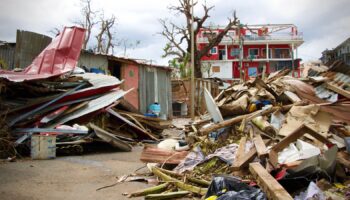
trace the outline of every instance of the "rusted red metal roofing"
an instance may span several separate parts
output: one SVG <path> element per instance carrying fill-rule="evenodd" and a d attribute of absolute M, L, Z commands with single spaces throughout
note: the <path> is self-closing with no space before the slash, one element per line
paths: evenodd
<path fill-rule="evenodd" d="M 22 82 L 26 80 L 44 79 L 45 78 L 56 76 L 66 73 L 73 70 L 77 63 L 80 55 L 81 50 L 85 35 L 85 29 L 77 27 L 65 27 L 63 31 L 44 49 L 24 71 L 20 72 L 15 72 L 3 70 L 0 70 L 0 78 L 5 78 L 11 81 L 16 82 Z"/>

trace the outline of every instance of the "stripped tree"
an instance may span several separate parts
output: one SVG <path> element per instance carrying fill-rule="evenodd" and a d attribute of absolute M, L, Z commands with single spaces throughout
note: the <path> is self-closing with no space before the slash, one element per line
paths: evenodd
<path fill-rule="evenodd" d="M 83 6 L 81 12 L 83 16 L 84 20 L 80 22 L 76 22 L 84 28 L 86 29 L 86 31 L 85 40 L 83 45 L 83 49 L 86 49 L 91 36 L 91 32 L 95 24 L 96 25 L 98 23 L 95 19 L 98 11 L 93 11 L 91 8 L 91 0 L 81 0 L 81 2 Z"/>
<path fill-rule="evenodd" d="M 182 25 L 178 25 L 171 21 L 167 19 L 159 19 L 160 23 L 162 26 L 163 30 L 160 34 L 164 36 L 168 41 L 164 49 L 164 53 L 163 57 L 174 56 L 178 61 L 188 63 L 188 59 L 191 52 L 191 28 L 192 30 L 191 21 L 191 13 L 192 7 L 196 6 L 198 2 L 197 1 L 191 4 L 191 0 L 179 0 L 179 5 L 175 6 L 170 6 L 169 10 L 185 17 L 186 22 Z M 233 18 L 228 18 L 228 23 L 223 29 L 223 31 L 215 35 L 213 33 L 208 39 L 208 43 L 202 48 L 198 50 L 197 44 L 195 39 L 194 42 L 194 73 L 195 77 L 200 78 L 202 77 L 201 64 L 201 58 L 204 56 L 209 54 L 210 49 L 219 44 L 222 39 L 227 33 L 231 29 L 235 28 L 239 23 L 237 18 L 235 12 L 233 14 Z M 210 27 L 205 27 L 205 23 L 209 17 L 209 11 L 215 7 L 213 6 L 208 7 L 205 3 L 202 5 L 204 13 L 203 16 L 199 17 L 194 15 L 193 17 L 194 27 L 194 38 L 198 34 L 201 29 L 211 30 Z"/>
<path fill-rule="evenodd" d="M 100 18 L 100 27 L 98 31 L 98 34 L 94 37 L 96 37 L 97 43 L 96 52 L 108 54 L 111 49 L 113 51 L 114 44 L 114 40 L 113 35 L 115 34 L 112 34 L 115 23 L 115 17 L 113 14 L 111 18 L 105 19 L 103 13 Z"/>

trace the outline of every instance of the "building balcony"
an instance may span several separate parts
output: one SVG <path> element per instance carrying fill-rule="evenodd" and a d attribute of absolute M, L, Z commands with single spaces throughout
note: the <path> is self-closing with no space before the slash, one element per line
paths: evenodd
<path fill-rule="evenodd" d="M 303 35 L 302 33 L 298 33 L 298 35 L 284 34 L 279 34 L 263 36 L 253 35 L 249 35 L 241 36 L 243 39 L 243 43 L 248 44 L 257 44 L 272 43 L 270 44 L 283 42 L 290 43 L 295 43 L 299 45 L 303 43 Z M 237 36 L 224 36 L 220 43 L 221 44 L 238 44 L 239 42 L 239 37 Z M 207 37 L 197 36 L 197 43 L 208 43 L 209 41 Z"/>
<path fill-rule="evenodd" d="M 242 61 L 247 62 L 262 62 L 279 61 L 289 61 L 293 60 L 291 57 L 279 57 L 281 58 L 271 57 L 270 58 L 255 56 L 245 56 Z M 237 57 L 232 57 L 234 58 L 228 58 L 216 59 L 206 60 L 202 60 L 202 62 L 236 62 L 241 60 Z M 294 61 L 295 60 L 299 58 L 294 58 Z"/>

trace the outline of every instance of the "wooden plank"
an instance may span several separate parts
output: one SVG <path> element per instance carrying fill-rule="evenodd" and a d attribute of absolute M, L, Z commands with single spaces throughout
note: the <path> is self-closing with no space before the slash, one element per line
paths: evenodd
<path fill-rule="evenodd" d="M 256 135 L 253 139 L 254 144 L 257 151 L 258 157 L 260 158 L 266 156 L 268 154 L 266 146 L 263 141 L 261 136 L 258 134 L 256 134 Z"/>
<path fill-rule="evenodd" d="M 186 157 L 189 152 L 188 151 L 184 151 L 180 152 L 166 150 L 154 147 L 147 146 L 146 145 L 141 154 L 140 160 L 143 162 L 147 163 L 151 162 L 152 163 L 159 163 L 164 164 L 162 163 L 171 164 L 178 164 Z"/>
<path fill-rule="evenodd" d="M 338 152 L 337 155 L 337 162 L 338 162 L 348 168 L 350 168 L 350 155 L 348 153 L 344 152 Z"/>
<path fill-rule="evenodd" d="M 261 164 L 256 162 L 257 163 L 250 163 L 249 165 L 249 169 L 252 174 L 257 181 L 257 183 L 260 187 L 266 194 L 268 198 L 268 199 L 277 200 L 293 200 L 293 199 L 289 193 L 276 181 L 276 179 L 271 176 L 264 168 Z"/>
<path fill-rule="evenodd" d="M 234 162 L 233 167 L 232 165 L 232 170 L 235 171 L 240 170 L 245 167 L 252 161 L 253 161 L 255 157 L 257 154 L 256 148 L 255 147 L 253 148 L 238 162 Z M 266 146 L 267 145 L 271 142 L 271 141 L 272 140 L 268 140 L 264 142 Z"/>
<path fill-rule="evenodd" d="M 233 162 L 238 163 L 242 162 L 241 161 L 245 156 L 245 150 L 246 142 L 247 138 L 244 136 L 243 136 L 240 141 L 239 146 L 237 151 L 235 161 Z"/>
<path fill-rule="evenodd" d="M 326 83 L 326 87 L 331 90 L 337 93 L 342 95 L 343 96 L 347 98 L 350 98 L 350 92 L 343 89 L 330 83 Z"/>
<path fill-rule="evenodd" d="M 273 166 L 277 167 L 278 163 L 278 152 L 279 152 L 285 148 L 291 143 L 295 141 L 302 136 L 307 133 L 314 137 L 323 143 L 327 144 L 331 144 L 331 142 L 326 138 L 322 135 L 316 132 L 312 129 L 305 125 L 302 125 L 293 132 L 278 143 L 274 146 L 272 148 L 269 154 L 270 161 Z"/>
<path fill-rule="evenodd" d="M 284 91 L 284 93 L 291 102 L 295 103 L 301 101 L 301 99 L 299 98 L 300 97 L 295 94 L 295 93 L 288 91 Z"/>

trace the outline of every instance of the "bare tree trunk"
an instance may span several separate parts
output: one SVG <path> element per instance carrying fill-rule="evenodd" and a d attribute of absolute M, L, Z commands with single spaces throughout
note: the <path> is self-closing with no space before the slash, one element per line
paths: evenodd
<path fill-rule="evenodd" d="M 165 19 L 160 19 L 160 23 L 163 25 L 163 30 L 160 34 L 164 36 L 168 41 L 167 45 L 164 49 L 165 55 L 164 53 L 163 57 L 172 56 L 176 56 L 176 59 L 180 61 L 183 60 L 186 55 L 191 55 L 191 40 L 193 39 L 195 44 L 194 59 L 195 57 L 194 64 L 195 64 L 194 69 L 195 69 L 194 74 L 196 78 L 202 78 L 201 63 L 201 58 L 204 56 L 209 54 L 210 49 L 218 45 L 229 30 L 234 28 L 238 23 L 237 18 L 234 11 L 233 15 L 233 19 L 229 18 L 229 21 L 225 28 L 218 34 L 210 38 L 208 44 L 201 49 L 197 51 L 197 45 L 196 38 L 198 34 L 202 29 L 206 29 L 210 30 L 210 28 L 204 28 L 204 24 L 209 17 L 209 12 L 214 6 L 208 7 L 204 4 L 202 5 L 204 12 L 203 17 L 193 16 L 194 30 L 194 38 L 190 37 L 191 27 L 191 22 L 192 14 L 191 12 L 192 6 L 196 6 L 197 2 L 192 5 L 191 0 L 179 0 L 179 5 L 170 7 L 170 11 L 174 11 L 181 14 L 185 16 L 186 20 L 186 26 L 179 26 L 172 22 Z M 187 45 L 184 47 L 182 46 Z"/>

